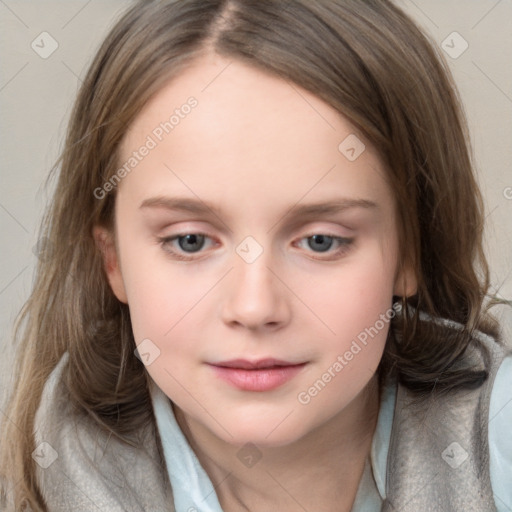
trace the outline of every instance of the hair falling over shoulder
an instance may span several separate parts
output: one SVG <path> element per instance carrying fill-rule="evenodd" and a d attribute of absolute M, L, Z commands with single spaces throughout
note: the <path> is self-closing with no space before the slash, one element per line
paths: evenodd
<path fill-rule="evenodd" d="M 93 226 L 114 227 L 115 191 L 99 199 L 94 193 L 119 169 L 118 149 L 131 123 L 151 97 L 200 54 L 213 51 L 233 59 L 238 59 L 287 80 L 317 95 L 347 118 L 376 147 L 388 172 L 388 179 L 395 194 L 401 246 L 400 262 L 413 264 L 418 280 L 417 295 L 402 299 L 406 312 L 393 320 L 380 372 L 396 371 L 401 383 L 422 393 L 433 387 L 477 386 L 486 376 L 485 368 L 467 368 L 462 357 L 475 329 L 497 336 L 498 326 L 483 305 L 489 288 L 489 273 L 482 246 L 483 204 L 474 173 L 469 138 L 459 97 L 444 59 L 406 14 L 388 0 L 300 0 L 259 2 L 248 0 L 149 0 L 137 2 L 117 21 L 92 61 L 73 108 L 63 152 L 51 172 L 57 179 L 55 194 L 43 220 L 40 235 L 47 250 L 38 263 L 33 291 L 17 320 L 15 332 L 16 380 L 3 421 L 0 457 L 0 477 L 6 481 L 3 500 L 17 511 L 28 505 L 34 512 L 47 510 L 35 480 L 32 456 L 34 418 L 45 382 L 65 351 L 70 355 L 64 379 L 74 405 L 95 419 L 105 430 L 130 444 L 133 429 L 152 420 L 146 370 L 133 354 L 135 346 L 128 307 L 118 301 L 110 289 L 92 233 Z M 445 326 L 421 320 L 419 311 L 463 324 L 463 331 L 448 331 Z"/>

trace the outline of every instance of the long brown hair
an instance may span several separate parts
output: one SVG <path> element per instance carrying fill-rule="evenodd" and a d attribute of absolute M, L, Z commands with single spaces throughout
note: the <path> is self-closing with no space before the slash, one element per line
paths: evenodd
<path fill-rule="evenodd" d="M 418 279 L 417 295 L 404 299 L 405 313 L 393 320 L 380 372 L 395 371 L 402 384 L 422 392 L 432 388 L 478 385 L 486 376 L 486 369 L 465 366 L 463 356 L 475 328 L 497 336 L 497 325 L 482 305 L 489 286 L 488 268 L 482 248 L 483 204 L 473 172 L 471 150 L 463 112 L 447 64 L 431 42 L 401 10 L 386 0 L 197 0 L 139 1 L 116 23 L 92 62 L 74 106 L 63 151 L 51 174 L 60 169 L 54 197 L 42 222 L 41 237 L 48 251 L 39 259 L 33 291 L 18 319 L 15 336 L 18 353 L 15 384 L 2 427 L 0 476 L 17 484 L 11 498 L 17 510 L 26 502 L 36 511 L 46 510 L 34 480 L 32 429 L 43 385 L 64 352 L 69 352 L 69 362 L 64 378 L 74 405 L 89 413 L 108 432 L 131 444 L 130 433 L 153 419 L 145 367 L 132 355 L 135 347 L 128 308 L 114 297 L 104 274 L 102 259 L 92 237 L 93 225 L 113 226 L 115 190 L 98 200 L 94 192 L 119 169 L 118 150 L 130 124 L 152 96 L 200 54 L 212 50 L 228 58 L 241 60 L 310 91 L 345 116 L 378 150 L 396 197 L 402 264 L 412 263 Z M 450 331 L 446 326 L 422 320 L 418 312 L 462 323 L 463 330 Z"/>

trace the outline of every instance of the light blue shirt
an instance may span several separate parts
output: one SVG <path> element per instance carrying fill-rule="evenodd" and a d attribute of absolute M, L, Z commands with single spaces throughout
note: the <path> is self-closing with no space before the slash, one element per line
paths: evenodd
<path fill-rule="evenodd" d="M 190 446 L 178 424 L 169 400 L 153 381 L 151 393 L 157 425 L 161 439 L 177 512 L 223 512 L 212 483 Z M 512 512 L 512 356 L 508 356 L 503 361 L 496 375 L 491 395 L 489 420 L 490 475 L 496 505 L 498 512 Z M 370 456 L 366 464 L 353 507 L 351 512 L 379 512 L 386 495 L 386 466 L 394 411 L 396 392 L 396 383 L 391 383 L 383 389 L 378 421 L 372 442 Z"/>

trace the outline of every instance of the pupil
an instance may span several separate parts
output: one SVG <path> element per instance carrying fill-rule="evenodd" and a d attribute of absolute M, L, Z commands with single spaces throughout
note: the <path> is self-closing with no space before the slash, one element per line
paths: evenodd
<path fill-rule="evenodd" d="M 320 244 L 320 247 L 317 246 L 316 249 L 319 249 L 319 252 L 324 252 L 328 250 L 331 246 L 332 242 L 332 237 L 327 236 L 323 235 L 314 235 L 309 239 L 316 243 Z M 310 245 L 314 250 L 315 248 L 316 247 L 312 247 L 310 243 Z"/>
<path fill-rule="evenodd" d="M 179 242 L 180 247 L 185 251 L 192 252 L 202 247 L 204 240 L 204 236 L 200 235 L 191 234 L 180 237 Z"/>

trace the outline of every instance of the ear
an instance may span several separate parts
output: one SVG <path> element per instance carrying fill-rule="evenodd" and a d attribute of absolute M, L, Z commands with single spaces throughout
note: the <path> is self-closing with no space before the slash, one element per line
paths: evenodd
<path fill-rule="evenodd" d="M 128 303 L 117 252 L 113 234 L 105 228 L 100 226 L 95 226 L 93 229 L 93 237 L 98 248 L 102 253 L 104 268 L 111 288 L 118 300 L 126 304 Z"/>
<path fill-rule="evenodd" d="M 417 292 L 418 284 L 416 274 L 413 265 L 407 262 L 403 267 L 398 269 L 397 276 L 395 282 L 394 290 L 393 295 L 401 297 L 409 297 L 415 295 Z"/>

